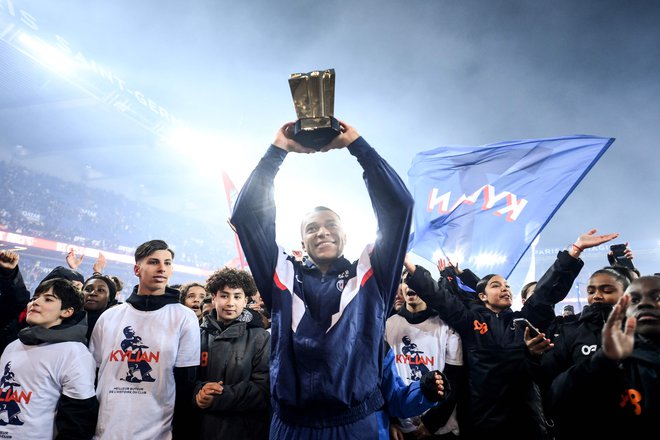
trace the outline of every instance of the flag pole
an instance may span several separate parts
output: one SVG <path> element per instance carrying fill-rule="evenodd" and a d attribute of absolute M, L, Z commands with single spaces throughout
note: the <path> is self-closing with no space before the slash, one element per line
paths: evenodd
<path fill-rule="evenodd" d="M 238 195 L 238 193 L 233 183 L 224 169 L 222 171 L 223 183 L 225 190 L 230 217 L 233 210 L 233 206 Z M 247 265 L 245 259 L 236 230 L 229 218 L 228 223 L 234 233 L 234 238 L 241 269 L 245 269 L 246 265 Z"/>

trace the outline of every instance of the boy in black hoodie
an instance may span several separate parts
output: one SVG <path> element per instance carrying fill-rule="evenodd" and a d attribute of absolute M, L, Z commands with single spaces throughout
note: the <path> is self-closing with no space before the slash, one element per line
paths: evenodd
<path fill-rule="evenodd" d="M 0 365 L 4 370 L 0 383 L 0 437 L 12 439 L 42 439 L 47 438 L 68 439 L 89 439 L 93 436 L 97 418 L 98 406 L 94 388 L 95 363 L 85 344 L 86 327 L 82 307 L 82 298 L 76 287 L 69 281 L 57 278 L 48 280 L 39 285 L 29 303 L 26 321 L 30 325 L 19 332 L 19 339 L 8 345 L 0 360 Z"/>

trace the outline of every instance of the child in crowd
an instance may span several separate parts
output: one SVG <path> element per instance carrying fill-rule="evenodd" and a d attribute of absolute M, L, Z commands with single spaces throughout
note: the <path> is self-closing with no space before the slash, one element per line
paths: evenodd
<path fill-rule="evenodd" d="M 205 286 L 203 284 L 196 282 L 190 282 L 180 286 L 178 289 L 181 293 L 179 298 L 181 303 L 195 312 L 200 324 L 203 320 L 202 305 L 207 293 Z"/>
<path fill-rule="evenodd" d="M 195 388 L 195 404 L 202 410 L 201 439 L 268 439 L 270 418 L 269 367 L 270 345 L 270 333 L 264 329 L 260 319 L 246 309 L 248 298 L 256 293 L 256 286 L 251 275 L 245 271 L 226 267 L 213 273 L 207 281 L 207 285 L 212 294 L 214 308 L 205 318 L 201 326 L 201 365 L 197 374 L 199 381 Z"/>
<path fill-rule="evenodd" d="M 28 306 L 26 321 L 29 326 L 19 332 L 19 339 L 9 344 L 0 359 L 0 366 L 3 370 L 0 386 L 0 438 L 21 440 L 54 438 L 59 439 L 90 439 L 93 435 L 97 420 L 98 406 L 94 387 L 95 363 L 85 344 L 86 327 L 82 307 L 82 298 L 78 290 L 70 281 L 58 278 L 45 281 L 38 286 Z"/>

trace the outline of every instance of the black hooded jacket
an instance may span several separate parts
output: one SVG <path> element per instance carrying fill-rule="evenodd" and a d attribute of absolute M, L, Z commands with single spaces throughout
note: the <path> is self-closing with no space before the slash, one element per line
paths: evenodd
<path fill-rule="evenodd" d="M 550 406 L 553 411 L 556 425 L 556 439 L 637 439 L 657 436 L 658 415 L 660 414 L 660 347 L 657 341 L 653 341 L 636 334 L 634 352 L 627 358 L 619 361 L 608 359 L 600 348 L 585 359 L 575 364 L 557 376 L 552 384 L 550 395 Z"/>
<path fill-rule="evenodd" d="M 0 354 L 8 344 L 17 339 L 18 333 L 20 326 L 18 318 L 21 313 L 26 307 L 30 298 L 30 293 L 25 284 L 21 273 L 18 266 L 12 270 L 8 270 L 0 268 Z"/>
<path fill-rule="evenodd" d="M 583 361 L 592 355 L 601 345 L 601 334 L 603 326 L 613 307 L 611 304 L 593 303 L 581 312 L 578 320 L 564 324 L 561 332 L 554 342 L 555 346 L 541 356 L 541 362 L 544 380 L 551 381 L 559 374 L 575 364 Z"/>
<path fill-rule="evenodd" d="M 534 376 L 544 396 L 547 416 L 555 422 L 555 435 L 559 438 L 573 438 L 575 424 L 583 423 L 585 415 L 584 410 L 567 405 L 558 406 L 552 404 L 551 389 L 553 382 L 561 375 L 574 366 L 590 360 L 601 346 L 601 337 L 602 329 L 613 307 L 611 304 L 600 303 L 596 302 L 584 308 L 576 321 L 566 323 L 562 326 L 561 331 L 554 341 L 555 346 L 543 354 L 540 359 L 534 363 Z"/>
<path fill-rule="evenodd" d="M 513 325 L 513 318 L 524 317 L 544 330 L 554 318 L 554 305 L 566 296 L 583 263 L 564 252 L 559 253 L 555 262 L 540 279 L 534 294 L 518 312 L 509 308 L 497 313 L 486 307 L 481 301 L 465 300 L 451 290 L 438 285 L 427 270 L 419 266 L 408 283 L 430 307 L 438 311 L 440 317 L 460 334 L 464 349 L 464 358 L 467 362 L 470 386 L 470 410 L 469 435 L 528 439 L 545 439 L 547 434 L 540 395 L 534 381 L 529 353 L 524 341 L 524 330 Z"/>

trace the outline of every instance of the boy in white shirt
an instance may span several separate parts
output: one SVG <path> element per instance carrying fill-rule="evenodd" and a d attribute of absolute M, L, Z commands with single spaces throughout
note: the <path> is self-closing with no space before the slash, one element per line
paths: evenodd
<path fill-rule="evenodd" d="M 29 302 L 26 320 L 29 326 L 19 332 L 19 339 L 8 345 L 0 359 L 0 367 L 4 373 L 0 379 L 0 438 L 25 440 L 54 438 L 59 439 L 90 439 L 93 435 L 99 406 L 94 391 L 95 363 L 86 346 L 86 326 L 84 317 L 82 296 L 76 287 L 68 280 L 57 278 L 45 281 L 38 286 L 33 297 Z"/>
<path fill-rule="evenodd" d="M 96 323 L 89 347 L 99 368 L 97 390 L 100 407 L 95 439 L 124 438 L 152 440 L 159 439 L 186 438 L 185 422 L 189 424 L 196 367 L 200 362 L 200 337 L 198 320 L 194 312 L 179 302 L 179 291 L 168 287 L 167 283 L 172 274 L 174 253 L 163 240 L 151 240 L 140 245 L 136 250 L 134 272 L 140 281 L 126 302 L 106 310 Z"/>

